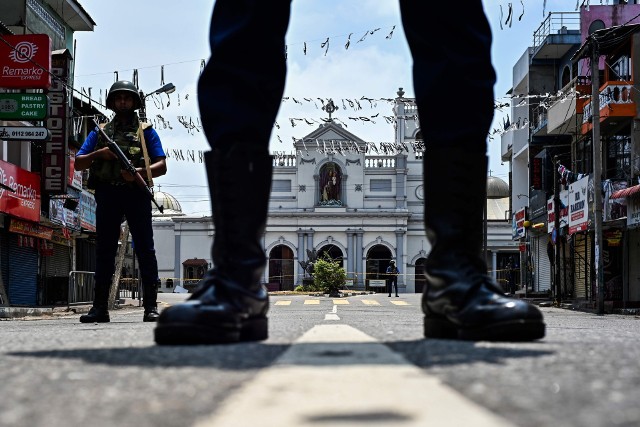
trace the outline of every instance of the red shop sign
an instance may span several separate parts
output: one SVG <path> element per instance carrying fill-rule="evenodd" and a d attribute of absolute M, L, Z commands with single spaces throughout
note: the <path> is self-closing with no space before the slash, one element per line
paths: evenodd
<path fill-rule="evenodd" d="M 25 220 L 36 222 L 40 222 L 41 195 L 40 188 L 40 176 L 36 174 L 20 168 L 12 164 L 0 160 L 0 202 L 0 211 Z"/>
<path fill-rule="evenodd" d="M 3 35 L 7 43 L 0 43 L 0 87 L 9 88 L 27 88 L 48 89 L 51 84 L 51 42 L 49 36 L 45 34 L 29 34 L 25 35 Z"/>

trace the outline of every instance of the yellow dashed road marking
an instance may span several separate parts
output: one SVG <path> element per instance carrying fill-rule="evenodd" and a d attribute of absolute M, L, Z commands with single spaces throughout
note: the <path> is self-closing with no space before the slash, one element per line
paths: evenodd
<path fill-rule="evenodd" d="M 334 299 L 333 302 L 334 305 L 348 305 L 350 304 L 348 300 L 340 299 Z"/>
<path fill-rule="evenodd" d="M 292 300 L 280 300 L 275 302 L 274 305 L 282 305 L 286 306 L 291 305 Z"/>
<path fill-rule="evenodd" d="M 306 305 L 318 305 L 320 304 L 320 300 L 316 299 L 308 299 L 304 301 L 305 306 Z"/>
<path fill-rule="evenodd" d="M 405 306 L 409 304 L 405 301 L 400 300 L 396 300 L 394 301 L 389 301 L 393 304 L 399 306 Z"/>
<path fill-rule="evenodd" d="M 363 304 L 368 305 L 380 305 L 380 303 L 379 302 L 375 300 L 371 300 L 363 299 L 362 302 Z"/>

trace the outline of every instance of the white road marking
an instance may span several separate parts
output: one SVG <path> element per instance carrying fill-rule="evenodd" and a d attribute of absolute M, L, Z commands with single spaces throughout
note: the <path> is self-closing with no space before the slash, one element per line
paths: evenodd
<path fill-rule="evenodd" d="M 324 319 L 325 321 L 329 320 L 332 321 L 336 321 L 340 320 L 340 317 L 336 314 L 337 312 L 337 305 L 333 305 L 332 310 L 332 312 L 328 314 L 325 314 L 325 318 Z"/>
<path fill-rule="evenodd" d="M 371 337 L 350 326 L 342 324 L 316 325 L 294 343 L 271 367 L 261 370 L 255 377 L 224 401 L 217 412 L 196 423 L 196 427 L 272 427 L 317 427 L 323 425 L 334 427 L 353 427 L 365 425 L 404 427 L 445 426 L 503 427 L 513 425 L 484 408 L 470 401 Z"/>

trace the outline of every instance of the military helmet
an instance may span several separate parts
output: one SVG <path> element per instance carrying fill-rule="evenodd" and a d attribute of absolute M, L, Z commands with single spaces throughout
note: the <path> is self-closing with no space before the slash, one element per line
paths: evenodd
<path fill-rule="evenodd" d="M 114 82 L 111 87 L 108 94 L 106 101 L 106 105 L 108 109 L 114 110 L 114 96 L 116 92 L 129 92 L 133 96 L 134 102 L 134 111 L 142 107 L 142 101 L 139 92 L 135 85 L 129 81 L 122 80 Z"/>

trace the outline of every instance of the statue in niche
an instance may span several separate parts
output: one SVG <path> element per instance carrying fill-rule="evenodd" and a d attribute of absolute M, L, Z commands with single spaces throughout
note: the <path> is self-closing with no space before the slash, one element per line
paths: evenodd
<path fill-rule="evenodd" d="M 341 180 L 341 172 L 338 166 L 334 163 L 329 163 L 323 167 L 320 174 L 320 205 L 342 205 L 340 196 Z"/>

